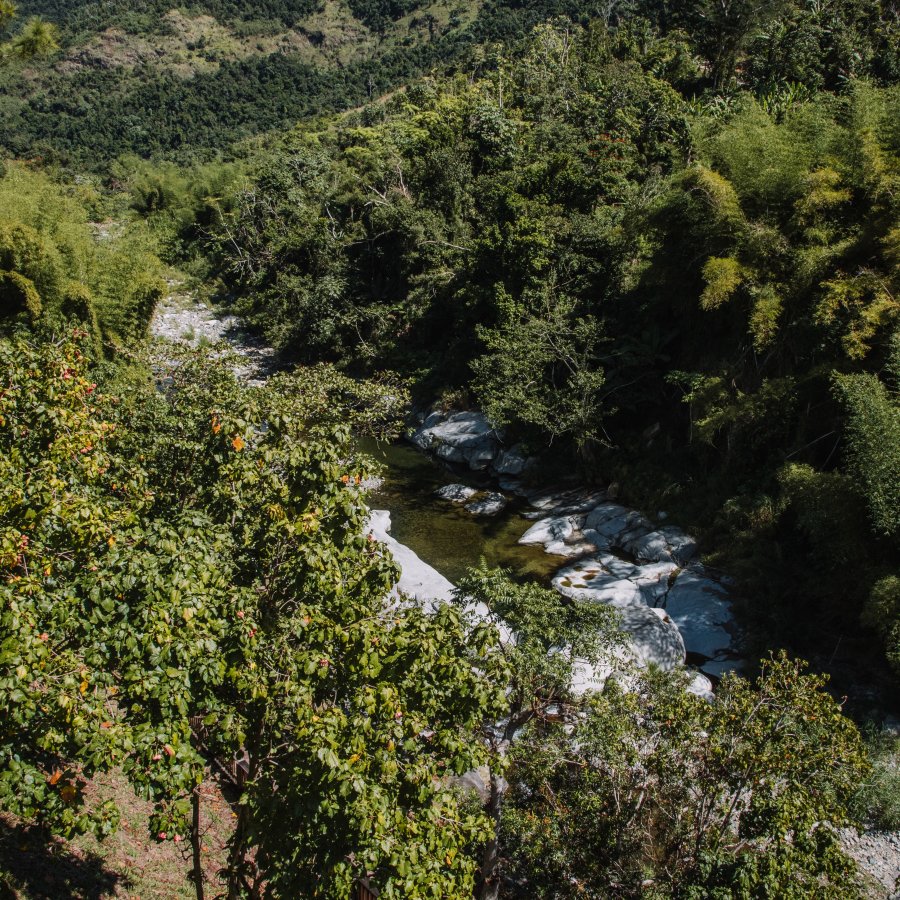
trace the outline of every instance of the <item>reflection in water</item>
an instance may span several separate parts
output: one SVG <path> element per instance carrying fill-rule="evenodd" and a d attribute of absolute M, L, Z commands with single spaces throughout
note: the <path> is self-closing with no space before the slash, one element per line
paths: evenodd
<path fill-rule="evenodd" d="M 433 492 L 446 484 L 461 483 L 480 489 L 492 487 L 490 483 L 471 472 L 451 472 L 427 455 L 406 444 L 387 444 L 361 438 L 360 447 L 384 466 L 385 482 L 381 488 L 370 495 L 369 503 L 372 508 L 390 510 L 392 522 L 391 535 L 399 542 L 409 547 L 423 560 L 454 583 L 468 568 L 477 565 L 482 556 L 491 564 L 510 568 L 514 577 L 540 580 L 547 584 L 562 562 L 559 558 L 546 554 L 541 547 L 517 545 L 517 541 L 533 523 L 520 515 L 525 508 L 524 500 L 512 502 L 503 513 L 493 517 L 476 517 L 463 508 L 436 498 Z"/>

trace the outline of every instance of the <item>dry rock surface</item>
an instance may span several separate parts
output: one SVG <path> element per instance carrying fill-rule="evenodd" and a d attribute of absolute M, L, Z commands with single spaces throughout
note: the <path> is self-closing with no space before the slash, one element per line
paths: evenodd
<path fill-rule="evenodd" d="M 170 281 L 172 292 L 158 304 L 150 328 L 152 335 L 166 341 L 194 346 L 207 345 L 226 345 L 234 354 L 235 362 L 233 368 L 238 377 L 250 384 L 260 384 L 276 370 L 275 351 L 243 328 L 238 317 L 231 315 L 222 315 L 204 304 L 196 301 L 190 293 L 178 293 L 179 282 Z"/>
<path fill-rule="evenodd" d="M 869 895 L 874 898 L 890 898 L 890 900 L 900 900 L 900 832 L 886 832 L 871 830 L 859 832 L 855 829 L 845 828 L 840 831 L 841 844 L 846 853 L 854 859 L 866 882 L 865 886 Z"/>

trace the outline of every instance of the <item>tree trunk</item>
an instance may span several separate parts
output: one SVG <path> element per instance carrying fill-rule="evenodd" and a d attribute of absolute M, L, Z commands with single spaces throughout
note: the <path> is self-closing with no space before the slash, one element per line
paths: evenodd
<path fill-rule="evenodd" d="M 479 900 L 497 900 L 500 886 L 499 857 L 499 831 L 503 797 L 509 785 L 502 776 L 492 771 L 490 777 L 490 797 L 487 806 L 487 812 L 494 824 L 494 834 L 487 842 L 483 852 L 481 870 L 481 884 L 479 892 Z"/>
<path fill-rule="evenodd" d="M 245 863 L 247 819 L 247 807 L 242 804 L 239 809 L 237 822 L 230 849 L 227 869 L 228 877 L 228 887 L 227 896 L 228 900 L 239 900 L 243 892 L 243 879 Z"/>
<path fill-rule="evenodd" d="M 204 900 L 204 882 L 201 855 L 200 810 L 200 785 L 193 790 L 192 803 L 192 820 L 191 835 L 193 866 L 192 876 L 194 884 L 196 900 Z"/>

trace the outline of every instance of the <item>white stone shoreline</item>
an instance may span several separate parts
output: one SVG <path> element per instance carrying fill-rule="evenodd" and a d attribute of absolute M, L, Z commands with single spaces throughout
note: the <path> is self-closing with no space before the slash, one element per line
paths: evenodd
<path fill-rule="evenodd" d="M 571 599 L 605 604 L 619 609 L 624 629 L 631 634 L 637 659 L 667 669 L 684 664 L 688 653 L 702 659 L 698 668 L 714 678 L 741 666 L 735 646 L 735 627 L 726 585 L 694 559 L 698 544 L 688 533 L 670 525 L 658 526 L 641 513 L 609 500 L 606 492 L 593 489 L 525 490 L 518 478 L 533 465 L 518 445 L 505 450 L 499 432 L 478 412 L 444 413 L 435 409 L 426 415 L 410 439 L 416 446 L 444 460 L 495 476 L 508 493 L 524 497 L 532 509 L 524 515 L 538 520 L 520 539 L 518 543 L 543 545 L 546 552 L 569 560 L 552 580 L 554 589 Z M 494 490 L 482 495 L 462 484 L 443 487 L 437 496 L 455 503 L 463 503 L 475 515 L 501 511 L 509 498 Z"/>

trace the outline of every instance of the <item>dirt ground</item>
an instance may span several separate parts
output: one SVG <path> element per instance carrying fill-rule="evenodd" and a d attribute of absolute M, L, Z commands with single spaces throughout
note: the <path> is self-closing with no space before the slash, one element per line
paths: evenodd
<path fill-rule="evenodd" d="M 0 814 L 0 900 L 104 900 L 108 898 L 128 898 L 132 900 L 171 900 L 195 897 L 190 875 L 192 866 L 189 839 L 161 842 L 150 836 L 148 826 L 151 804 L 137 797 L 122 774 L 114 772 L 94 779 L 86 791 L 88 803 L 99 803 L 111 798 L 119 808 L 121 819 L 119 830 L 100 842 L 92 836 L 82 836 L 69 841 L 50 839 L 36 829 L 18 821 L 12 816 Z M 232 793 L 208 772 L 202 788 L 201 819 L 204 874 L 208 896 L 215 897 L 221 890 L 218 874 L 225 861 L 225 846 L 233 828 Z"/>

